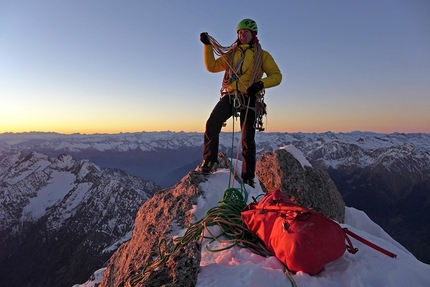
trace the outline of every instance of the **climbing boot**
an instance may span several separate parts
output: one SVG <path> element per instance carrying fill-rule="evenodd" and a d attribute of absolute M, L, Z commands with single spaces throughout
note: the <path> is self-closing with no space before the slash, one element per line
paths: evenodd
<path fill-rule="evenodd" d="M 255 183 L 253 179 L 243 179 L 244 184 L 246 184 L 253 188 L 255 188 Z"/>
<path fill-rule="evenodd" d="M 203 160 L 201 164 L 196 169 L 196 171 L 204 174 L 208 174 L 212 171 L 216 170 L 216 166 L 215 168 L 216 162 L 209 161 Z"/>

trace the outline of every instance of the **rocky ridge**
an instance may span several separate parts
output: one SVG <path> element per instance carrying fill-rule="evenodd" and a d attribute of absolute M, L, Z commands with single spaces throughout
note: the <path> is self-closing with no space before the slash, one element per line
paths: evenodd
<path fill-rule="evenodd" d="M 351 206 L 364 211 L 379 225 L 423 262 L 430 263 L 430 250 L 426 239 L 430 237 L 430 229 L 427 223 L 430 219 L 430 158 L 430 134 L 381 134 L 364 132 L 338 133 L 322 133 L 257 133 L 256 137 L 258 153 L 270 152 L 286 145 L 292 144 L 300 150 L 314 167 L 327 171 L 339 190 L 347 206 Z M 73 158 L 89 160 L 103 167 L 120 168 L 131 174 L 146 178 L 156 175 L 158 180 L 170 180 L 162 186 L 173 186 L 200 161 L 203 134 L 199 133 L 178 133 L 170 132 L 148 133 L 143 132 L 112 135 L 69 135 L 37 133 L 0 134 L 0 161 L 12 154 L 28 154 L 32 151 L 38 151 L 56 159 L 60 153 L 72 154 Z M 220 149 L 231 155 L 232 134 L 222 132 L 220 139 Z M 21 214 L 6 210 L 14 205 L 10 205 L 0 210 L 21 218 Z M 234 144 L 238 143 L 240 134 L 234 134 Z"/>
<path fill-rule="evenodd" d="M 158 257 L 158 243 L 160 239 L 167 238 L 172 245 L 172 230 L 187 228 L 193 221 L 192 207 L 197 204 L 197 197 L 202 196 L 208 196 L 199 184 L 207 180 L 204 175 L 192 171 L 187 175 L 176 185 L 170 188 L 159 191 L 140 208 L 134 226 L 133 235 L 130 241 L 122 245 L 111 257 L 100 287 L 118 287 L 127 286 L 131 279 L 142 271 L 142 267 L 152 263 L 153 259 Z M 280 187 L 282 191 L 283 186 L 268 185 L 273 182 L 289 182 L 294 186 L 298 187 L 307 185 L 320 186 L 317 192 L 326 194 L 326 196 L 311 198 L 316 194 L 304 193 L 298 188 L 288 189 L 288 195 L 297 199 L 301 202 L 312 203 L 312 208 L 316 207 L 321 212 L 343 220 L 345 213 L 345 206 L 338 190 L 327 175 L 321 176 L 324 172 L 310 168 L 304 169 L 296 158 L 284 149 L 265 155 L 266 159 L 257 162 L 257 169 L 266 169 L 265 163 L 272 166 L 264 175 L 259 176 L 260 182 L 267 187 Z M 200 254 L 200 247 L 198 242 L 194 242 L 180 250 L 179 254 L 170 259 L 165 266 L 159 268 L 145 277 L 142 281 L 137 282 L 135 286 L 195 286 L 199 270 Z M 219 162 L 224 163 L 228 162 L 224 154 L 220 154 Z M 224 168 L 230 165 L 226 165 L 217 168 Z M 325 202 L 326 198 L 330 198 L 329 202 Z"/>

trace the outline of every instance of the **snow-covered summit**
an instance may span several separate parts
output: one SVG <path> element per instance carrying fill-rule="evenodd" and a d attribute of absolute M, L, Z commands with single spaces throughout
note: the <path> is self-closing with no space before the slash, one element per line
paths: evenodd
<path fill-rule="evenodd" d="M 392 238 L 363 212 L 347 206 L 346 211 L 345 223 L 341 226 L 346 227 L 360 236 L 396 254 L 398 258 L 391 258 L 353 239 L 354 246 L 360 250 L 355 254 L 345 253 L 342 257 L 335 261 L 326 264 L 322 272 L 315 276 L 300 272 L 292 276 L 294 283 L 299 287 L 316 287 L 327 286 L 340 287 L 349 286 L 353 287 L 370 286 L 427 286 L 430 282 L 430 266 L 419 261 L 406 249 Z M 206 239 L 203 243 L 199 272 L 196 287 L 240 286 L 255 287 L 269 286 L 276 287 L 293 286 L 292 282 L 283 272 L 284 268 L 280 261 L 274 257 L 263 257 L 255 254 L 247 249 L 236 247 L 218 252 L 210 252 L 204 248 L 210 241 Z M 223 192 L 227 187 L 231 175 L 229 169 L 219 169 L 218 171 L 210 175 L 205 182 L 199 184 L 204 194 L 197 198 L 197 203 L 192 210 L 196 220 L 203 218 L 208 210 L 219 205 L 219 201 L 223 199 Z M 78 284 L 73 287 L 93 287 L 102 281 L 102 275 L 107 269 L 100 269 L 95 274 L 92 280 L 82 284 Z M 247 187 L 249 202 L 264 192 L 258 185 L 255 189 Z M 217 250 L 229 246 L 230 243 L 216 242 L 211 244 L 209 248 Z M 186 229 L 171 228 L 170 236 L 183 236 Z M 234 181 L 232 185 L 240 188 L 240 182 Z M 176 283 L 181 287 L 181 282 Z M 215 228 L 210 232 L 216 232 Z"/>

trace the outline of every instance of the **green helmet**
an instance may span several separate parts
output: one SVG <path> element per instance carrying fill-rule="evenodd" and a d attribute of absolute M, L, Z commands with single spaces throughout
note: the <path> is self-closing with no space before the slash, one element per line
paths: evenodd
<path fill-rule="evenodd" d="M 241 20 L 237 26 L 237 31 L 241 30 L 242 29 L 246 29 L 255 32 L 256 34 L 258 33 L 258 29 L 257 25 L 255 21 L 251 19 L 243 19 L 242 22 Z"/>

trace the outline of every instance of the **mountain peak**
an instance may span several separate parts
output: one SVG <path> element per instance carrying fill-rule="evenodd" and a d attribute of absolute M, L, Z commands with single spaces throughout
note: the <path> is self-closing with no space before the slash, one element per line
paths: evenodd
<path fill-rule="evenodd" d="M 164 238 L 169 242 L 166 248 L 172 247 L 174 243 L 173 238 L 187 234 L 187 226 L 204 218 L 208 211 L 217 206 L 223 196 L 222 192 L 232 175 L 229 169 L 220 168 L 207 177 L 192 171 L 176 185 L 158 192 L 140 208 L 136 221 L 132 239 L 115 252 L 110 259 L 103 278 L 99 286 L 106 287 L 124 286 L 128 282 L 133 282 L 140 286 L 287 286 L 289 278 L 284 274 L 282 264 L 274 256 L 262 257 L 237 246 L 223 250 L 229 245 L 220 238 L 212 242 L 210 237 L 217 236 L 218 229 L 211 229 L 208 240 L 194 242 L 190 241 L 190 245 L 180 250 L 178 256 L 169 257 L 167 263 L 141 277 L 140 275 L 146 267 L 163 256 L 158 254 L 158 242 Z M 361 250 L 355 255 L 345 253 L 341 258 L 326 265 L 320 274 L 313 276 L 300 272 L 292 276 L 298 286 L 353 286 L 359 284 L 367 286 L 404 286 L 405 282 L 411 282 L 416 287 L 430 279 L 430 267 L 418 261 L 405 249 L 358 211 L 346 207 L 345 226 L 357 233 L 361 236 L 399 254 L 399 259 L 388 258 L 358 243 L 354 243 Z M 297 172 L 307 173 L 307 169 L 299 168 L 293 174 L 282 169 L 277 171 L 281 176 L 280 182 L 289 182 L 296 186 L 303 186 L 303 175 L 297 176 Z M 234 179 L 233 185 L 240 186 L 249 194 L 249 199 L 258 197 L 264 190 L 260 187 L 247 189 Z M 273 181 L 269 172 L 258 177 L 259 182 L 267 186 Z M 211 249 L 221 249 L 222 251 L 213 253 L 204 248 L 209 244 Z M 277 166 L 285 167 L 285 159 L 281 159 Z M 202 248 L 196 248 L 196 243 L 203 244 Z M 288 155 L 290 165 L 295 161 Z M 294 165 L 302 167 L 297 159 Z M 302 196 L 300 188 L 295 191 Z M 129 281 L 138 277 L 138 281 Z"/>
<path fill-rule="evenodd" d="M 6 156 L 0 162 L 1 177 L 0 192 L 0 201 L 3 207 L 0 211 L 0 233 L 2 237 L 0 244 L 0 286 L 30 285 L 35 286 L 65 286 L 87 278 L 87 271 L 98 269 L 114 250 L 109 247 L 123 241 L 132 227 L 135 214 L 139 208 L 159 187 L 153 182 L 129 175 L 119 170 L 103 169 L 86 160 L 76 161 L 69 155 L 60 155 L 54 158 L 35 152 L 27 153 L 20 152 Z"/>

